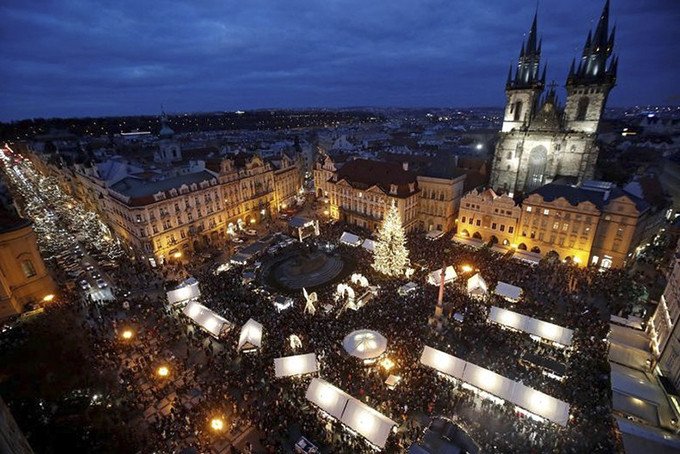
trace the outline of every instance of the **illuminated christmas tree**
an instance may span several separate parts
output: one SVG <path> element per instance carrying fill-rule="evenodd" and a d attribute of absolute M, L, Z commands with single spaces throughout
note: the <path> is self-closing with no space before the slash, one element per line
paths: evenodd
<path fill-rule="evenodd" d="M 389 276 L 398 276 L 404 274 L 410 263 L 408 256 L 409 253 L 406 247 L 406 239 L 397 207 L 393 202 L 378 232 L 376 241 L 374 245 L 374 262 L 373 267 L 378 271 Z"/>

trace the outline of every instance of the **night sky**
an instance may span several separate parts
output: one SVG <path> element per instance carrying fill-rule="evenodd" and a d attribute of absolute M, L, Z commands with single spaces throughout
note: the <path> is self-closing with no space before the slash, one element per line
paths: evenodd
<path fill-rule="evenodd" d="M 397 0 L 381 1 L 351 0 L 258 0 L 236 1 L 214 0 L 162 1 L 142 0 L 3 0 L 0 4 L 0 121 L 39 117 L 159 114 L 162 104 L 168 113 L 263 108 L 377 106 L 502 106 L 508 65 L 517 59 L 522 40 L 529 29 L 537 3 L 532 0 Z M 609 106 L 680 104 L 680 0 L 611 0 L 610 25 L 617 24 L 615 51 L 620 57 L 618 84 L 610 97 Z M 572 57 L 580 55 L 589 28 L 595 26 L 605 0 L 541 0 L 538 10 L 538 30 L 543 39 L 543 62 L 548 62 L 548 78 L 563 86 Z"/>

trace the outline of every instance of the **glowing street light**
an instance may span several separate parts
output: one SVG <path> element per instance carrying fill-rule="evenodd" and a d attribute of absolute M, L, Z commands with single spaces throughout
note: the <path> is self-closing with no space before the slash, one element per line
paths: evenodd
<path fill-rule="evenodd" d="M 182 253 L 181 252 L 177 252 L 173 254 L 173 257 L 176 258 L 180 258 L 182 257 Z"/>
<path fill-rule="evenodd" d="M 395 364 L 394 363 L 393 361 L 386 357 L 380 363 L 380 365 L 385 369 L 383 370 L 388 371 L 393 368 Z"/>
<path fill-rule="evenodd" d="M 169 374 L 169 368 L 165 366 L 160 366 L 157 371 L 157 375 L 160 377 L 167 377 Z"/>
<path fill-rule="evenodd" d="M 44 302 L 50 302 L 54 300 L 55 296 L 54 294 L 47 294 L 43 299 Z"/>
<path fill-rule="evenodd" d="M 123 339 L 128 340 L 132 338 L 133 336 L 133 334 L 131 330 L 125 330 L 124 332 L 123 330 L 122 337 Z"/>
<path fill-rule="evenodd" d="M 471 266 L 467 265 L 463 265 L 461 268 L 463 272 L 468 273 L 474 270 L 473 269 Z"/>
<path fill-rule="evenodd" d="M 211 428 L 216 431 L 222 431 L 224 428 L 224 421 L 220 418 L 216 417 L 211 420 Z"/>

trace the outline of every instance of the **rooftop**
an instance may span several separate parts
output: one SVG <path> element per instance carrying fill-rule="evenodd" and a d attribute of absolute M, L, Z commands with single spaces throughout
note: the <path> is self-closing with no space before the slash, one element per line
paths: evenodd
<path fill-rule="evenodd" d="M 111 186 L 111 190 L 130 198 L 127 205 L 134 206 L 146 205 L 155 202 L 153 195 L 163 191 L 168 199 L 172 196 L 167 192 L 173 189 L 178 189 L 183 185 L 197 184 L 204 181 L 209 181 L 216 178 L 215 174 L 209 171 L 202 171 L 200 172 L 186 174 L 155 181 L 151 180 L 145 180 L 132 177 L 128 177 Z"/>
<path fill-rule="evenodd" d="M 414 184 L 417 189 L 417 175 L 413 172 L 404 170 L 402 165 L 396 163 L 377 161 L 362 159 L 358 159 L 346 163 L 337 173 L 339 181 L 343 179 L 350 183 L 353 186 L 367 188 L 376 185 L 386 193 L 390 193 L 391 185 L 397 185 L 397 195 L 400 197 L 407 197 L 411 192 L 409 189 L 409 184 Z"/>

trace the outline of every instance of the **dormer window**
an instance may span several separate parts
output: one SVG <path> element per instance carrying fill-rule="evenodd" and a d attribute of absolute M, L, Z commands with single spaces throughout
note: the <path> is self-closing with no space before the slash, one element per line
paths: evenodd
<path fill-rule="evenodd" d="M 414 183 L 409 183 L 409 192 L 413 193 L 415 191 L 415 187 Z"/>
<path fill-rule="evenodd" d="M 397 185 L 391 184 L 390 187 L 390 194 L 397 194 Z"/>

